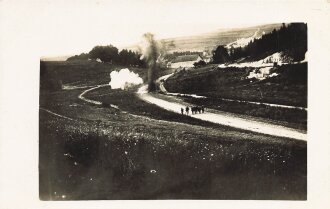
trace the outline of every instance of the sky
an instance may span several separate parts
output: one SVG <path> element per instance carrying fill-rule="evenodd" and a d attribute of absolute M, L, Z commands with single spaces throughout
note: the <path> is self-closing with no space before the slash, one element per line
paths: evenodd
<path fill-rule="evenodd" d="M 157 39 L 200 34 L 220 29 L 252 26 L 262 24 L 284 22 L 285 13 L 293 10 L 287 10 L 290 1 L 284 5 L 269 3 L 265 4 L 263 0 L 245 3 L 241 1 L 189 0 L 130 0 L 126 1 L 108 0 L 64 0 L 50 1 L 22 0 L 18 2 L 14 0 L 1 0 L 0 7 L 7 8 L 0 11 L 4 14 L 0 15 L 0 23 L 14 30 L 16 34 L 24 36 L 24 40 L 29 39 L 33 40 L 37 39 L 38 46 L 41 56 L 53 56 L 77 54 L 90 51 L 94 46 L 111 44 L 119 48 L 138 43 L 145 32 L 154 33 Z M 298 20 L 303 19 L 303 13 L 299 13 Z M 276 12 L 276 7 L 281 7 L 281 13 Z M 31 34 L 25 33 L 27 31 L 35 31 Z M 304 6 L 295 4 L 297 8 Z M 6 12 L 7 10 L 16 12 Z"/>

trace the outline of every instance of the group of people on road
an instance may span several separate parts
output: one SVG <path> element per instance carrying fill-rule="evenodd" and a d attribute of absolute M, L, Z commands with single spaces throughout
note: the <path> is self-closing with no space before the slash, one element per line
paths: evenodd
<path fill-rule="evenodd" d="M 205 111 L 205 107 L 203 106 L 194 106 L 190 107 L 188 106 L 184 108 L 182 106 L 181 111 L 182 116 L 184 114 L 189 115 L 189 113 L 190 111 L 192 115 L 195 114 L 200 113 L 204 113 Z"/>

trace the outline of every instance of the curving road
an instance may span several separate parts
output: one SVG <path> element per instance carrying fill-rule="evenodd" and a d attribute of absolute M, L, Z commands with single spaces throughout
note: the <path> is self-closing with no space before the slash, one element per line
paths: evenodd
<path fill-rule="evenodd" d="M 214 110 L 209 110 L 202 114 L 196 114 L 192 115 L 190 111 L 190 116 L 198 119 L 224 125 L 255 132 L 277 136 L 290 138 L 307 141 L 307 135 L 305 131 L 299 130 L 294 129 L 279 125 L 276 125 L 251 119 L 251 117 L 244 118 L 244 116 L 239 117 L 235 115 Z M 145 101 L 156 105 L 164 109 L 181 114 L 181 108 L 187 106 L 194 106 L 187 103 L 172 102 L 162 99 L 154 97 L 153 95 L 147 92 L 147 84 L 138 89 L 137 93 L 141 99 Z M 85 94 L 93 90 L 107 86 L 107 84 L 95 86 L 84 91 L 77 97 L 83 101 L 97 105 L 103 104 L 99 101 L 91 100 L 84 97 Z M 118 109 L 117 105 L 111 105 L 111 107 Z M 44 110 L 49 112 L 49 110 Z"/>
<path fill-rule="evenodd" d="M 206 112 L 202 114 L 193 114 L 195 115 L 190 114 L 190 116 L 202 120 L 242 129 L 260 133 L 272 135 L 282 137 L 293 138 L 295 139 L 307 141 L 307 136 L 306 132 L 299 130 L 294 129 L 283 126 L 277 125 L 272 124 L 249 119 L 235 116 L 230 114 L 226 114 L 220 111 L 212 110 L 212 112 Z M 181 114 L 181 108 L 187 106 L 194 106 L 193 105 L 185 103 L 170 102 L 163 99 L 160 99 L 153 96 L 146 91 L 147 86 L 143 86 L 138 90 L 138 94 L 141 99 L 145 101 L 156 105 L 164 109 Z"/>
<path fill-rule="evenodd" d="M 276 107 L 288 109 L 295 109 L 307 111 L 307 108 L 304 107 L 294 106 L 285 105 L 268 103 L 261 102 L 257 102 L 241 100 L 237 100 L 222 98 L 218 98 L 224 101 L 228 101 L 235 102 L 252 104 L 263 105 L 272 107 Z M 164 86 L 164 83 L 160 80 L 165 80 L 174 74 L 172 73 L 165 76 L 159 78 L 157 81 L 159 84 L 160 91 L 168 95 L 175 96 L 184 96 L 196 98 L 207 98 L 206 96 L 202 96 L 194 94 L 188 94 L 176 93 L 168 92 Z"/>

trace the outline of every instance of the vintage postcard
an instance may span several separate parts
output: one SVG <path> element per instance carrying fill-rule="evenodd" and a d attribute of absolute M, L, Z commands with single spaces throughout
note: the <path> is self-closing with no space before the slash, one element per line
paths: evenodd
<path fill-rule="evenodd" d="M 5 49 L 15 46 L 18 51 L 25 44 L 36 51 L 26 55 L 34 58 L 33 70 L 21 74 L 27 81 L 32 78 L 33 97 L 22 82 L 16 82 L 26 90 L 25 96 L 15 98 L 30 98 L 31 104 L 20 101 L 18 107 L 33 107 L 33 116 L 16 108 L 18 120 L 8 119 L 8 124 L 17 121 L 24 122 L 25 131 L 10 132 L 5 127 L 1 145 L 6 137 L 18 138 L 31 130 L 33 145 L 21 146 L 13 162 L 18 162 L 34 171 L 23 179 L 30 179 L 27 184 L 33 186 L 33 200 L 25 198 L 28 207 L 41 208 L 119 207 L 136 208 L 183 208 L 219 207 L 222 203 L 228 208 L 243 208 L 249 204 L 251 208 L 286 208 L 291 207 L 312 208 L 313 199 L 325 200 L 313 193 L 318 189 L 312 185 L 323 185 L 323 195 L 329 194 L 329 179 L 324 179 L 329 172 L 327 153 L 324 149 L 330 143 L 326 142 L 327 110 L 319 114 L 329 102 L 328 85 L 320 91 L 319 84 L 326 83 L 325 67 L 321 60 L 329 46 L 325 39 L 329 26 L 317 27 L 318 18 L 323 16 L 323 25 L 327 25 L 329 8 L 306 1 L 303 5 L 296 2 L 262 1 L 241 2 L 237 1 L 100 1 L 33 1 L 20 4 L 0 0 L 1 9 L 4 13 L 0 22 L 5 31 L 1 42 Z M 8 195 L 1 195 L 6 208 L 24 208 L 24 203 L 13 203 L 10 189 Z M 16 69 L 22 69 L 24 65 L 7 58 L 4 52 L 1 61 L 3 66 L 17 65 Z M 12 174 L 15 180 L 23 172 L 10 172 L 6 169 L 1 181 L 6 187 L 5 177 Z M 16 45 L 11 43 L 9 30 L 20 38 Z M 33 147 L 33 157 L 29 160 L 28 154 L 29 146 Z M 3 79 L 2 92 L 11 80 Z M 14 152 L 3 147 L 4 156 Z M 4 168 L 13 168 L 14 164 L 4 163 Z M 32 29 L 35 35 L 22 32 Z M 131 200 L 137 200 L 138 205 L 130 204 Z M 24 25 L 23 19 L 29 19 L 29 24 Z M 25 120 L 24 116 L 32 116 L 32 120 Z M 16 181 L 16 186 L 26 181 Z M 149 200 L 158 200 L 154 205 Z M 5 110 L 4 116 L 11 116 Z M 184 201 L 184 205 L 174 203 Z M 15 27 L 11 21 L 20 25 Z M 1 126 L 7 124 L 3 119 Z"/>

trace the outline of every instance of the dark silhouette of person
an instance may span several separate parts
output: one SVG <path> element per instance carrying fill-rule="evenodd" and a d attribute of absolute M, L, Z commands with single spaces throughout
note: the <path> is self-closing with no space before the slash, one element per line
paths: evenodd
<path fill-rule="evenodd" d="M 192 114 L 197 114 L 197 108 L 198 107 L 194 106 L 191 108 Z"/>
<path fill-rule="evenodd" d="M 184 113 L 184 108 L 181 108 L 181 112 L 183 116 Z"/>
<path fill-rule="evenodd" d="M 186 110 L 186 113 L 188 116 L 189 112 L 189 107 L 187 106 L 185 110 Z"/>

